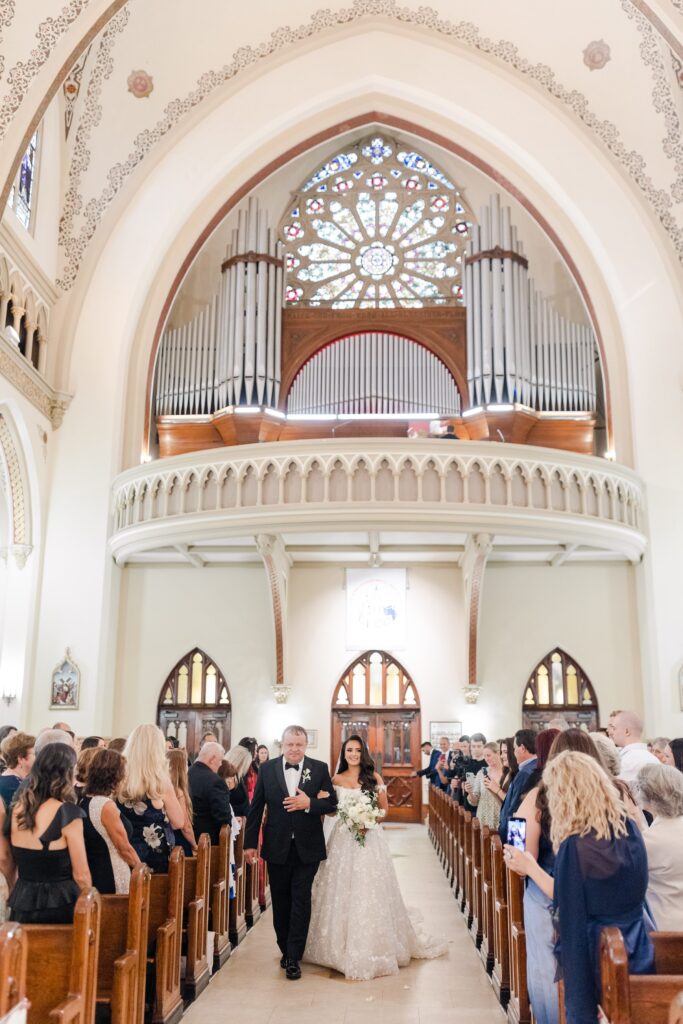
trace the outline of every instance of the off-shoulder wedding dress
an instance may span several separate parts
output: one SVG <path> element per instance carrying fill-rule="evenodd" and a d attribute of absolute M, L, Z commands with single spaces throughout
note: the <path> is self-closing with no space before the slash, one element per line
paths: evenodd
<path fill-rule="evenodd" d="M 446 953 L 446 943 L 437 942 L 424 932 L 419 913 L 407 910 L 402 898 L 388 843 L 381 827 L 368 831 L 364 847 L 360 846 L 343 824 L 335 824 L 327 841 L 327 860 L 322 862 L 315 879 L 312 894 L 312 914 L 303 961 L 331 968 L 354 980 L 367 980 L 381 976 L 397 974 L 400 967 L 407 966 L 411 958 L 435 958 Z M 345 789 L 335 786 L 338 795 Z"/>

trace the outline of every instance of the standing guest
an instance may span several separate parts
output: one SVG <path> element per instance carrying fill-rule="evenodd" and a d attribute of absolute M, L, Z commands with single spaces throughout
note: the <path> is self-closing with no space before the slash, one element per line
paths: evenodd
<path fill-rule="evenodd" d="M 683 847 L 683 776 L 674 766 L 662 764 L 657 766 L 647 765 L 640 770 L 636 784 L 638 800 L 643 808 L 653 816 L 652 825 L 642 833 L 647 855 L 649 873 L 647 895 L 647 900 L 658 930 L 683 932 L 683 859 L 680 854 Z"/>
<path fill-rule="evenodd" d="M 10 841 L 18 877 L 8 901 L 11 920 L 26 924 L 68 924 L 72 922 L 74 907 L 81 890 L 89 889 L 92 883 L 86 855 L 83 833 L 83 812 L 76 804 L 73 782 L 76 759 L 75 751 L 65 743 L 51 743 L 38 753 L 26 781 L 17 794 L 11 810 Z"/>
<path fill-rule="evenodd" d="M 77 800 L 84 794 L 84 786 L 88 768 L 97 748 L 91 747 L 78 753 L 75 772 L 75 789 Z"/>
<path fill-rule="evenodd" d="M 431 780 L 433 785 L 443 790 L 448 790 L 451 778 L 452 778 L 455 764 L 455 752 L 450 749 L 450 740 L 446 735 L 439 738 L 439 749 L 435 764 L 435 777 Z"/>
<path fill-rule="evenodd" d="M 99 748 L 104 748 L 108 745 L 102 736 L 88 736 L 83 739 L 80 745 L 80 752 L 92 748 L 96 749 Z"/>
<path fill-rule="evenodd" d="M 2 755 L 1 750 L 3 742 L 10 736 L 14 734 L 18 731 L 17 727 L 10 725 L 0 726 L 0 770 L 4 770 L 7 766 L 3 756 Z"/>
<path fill-rule="evenodd" d="M 651 741 L 651 751 L 660 763 L 675 766 L 674 760 L 670 745 L 670 740 L 665 737 L 658 737 Z"/>
<path fill-rule="evenodd" d="M 501 786 L 504 771 L 498 742 L 489 742 L 484 745 L 483 752 L 486 767 L 479 771 L 469 792 L 469 803 L 476 808 L 476 815 L 482 825 L 497 830 L 499 822 L 500 810 L 504 796 L 504 791 Z"/>
<path fill-rule="evenodd" d="M 120 737 L 111 739 L 108 744 L 108 749 L 122 754 L 126 744 L 126 738 Z"/>
<path fill-rule="evenodd" d="M 93 884 L 101 894 L 125 894 L 129 892 L 131 869 L 140 863 L 140 858 L 132 846 L 119 809 L 114 801 L 125 772 L 125 762 L 120 753 L 104 748 L 95 748 L 89 761 L 84 780 L 83 793 L 79 800 L 79 805 L 85 813 L 84 828 L 85 847 Z"/>
<path fill-rule="evenodd" d="M 238 817 L 246 817 L 249 811 L 250 803 L 247 788 L 245 784 L 245 777 L 251 764 L 251 756 L 248 750 L 239 744 L 226 753 L 225 757 L 236 770 L 236 784 L 230 795 L 230 800 L 233 812 Z"/>
<path fill-rule="evenodd" d="M 166 750 L 170 751 L 179 749 L 179 742 L 177 738 L 170 736 L 166 736 Z"/>
<path fill-rule="evenodd" d="M 421 746 L 422 753 L 429 758 L 427 766 L 415 772 L 417 777 L 425 777 L 429 783 L 438 786 L 440 782 L 436 768 L 442 753 L 440 749 L 433 746 L 430 741 L 425 741 Z"/>
<path fill-rule="evenodd" d="M 507 843 L 507 831 L 508 819 L 514 815 L 527 791 L 533 784 L 533 772 L 536 767 L 536 759 L 535 748 L 536 738 L 533 730 L 523 729 L 515 733 L 513 741 L 513 753 L 518 766 L 518 770 L 507 790 L 500 814 L 499 834 L 503 843 Z"/>
<path fill-rule="evenodd" d="M 124 778 L 119 790 L 118 805 L 122 815 L 132 826 L 131 844 L 142 862 L 147 864 L 153 873 L 166 873 L 171 850 L 175 844 L 174 829 L 183 827 L 184 816 L 171 782 L 166 759 L 164 736 L 158 726 L 142 724 L 135 728 L 128 739 L 123 755 L 126 763 Z"/>
<path fill-rule="evenodd" d="M 16 731 L 2 742 L 1 748 L 4 762 L 7 766 L 0 779 L 0 796 L 8 809 L 21 782 L 28 776 L 35 759 L 35 737 L 25 733 Z"/>
<path fill-rule="evenodd" d="M 8 913 L 7 900 L 15 879 L 16 872 L 10 844 L 5 827 L 8 812 L 3 801 L 0 799 L 0 924 L 7 920 Z"/>
<path fill-rule="evenodd" d="M 637 714 L 631 711 L 621 711 L 610 718 L 612 729 L 611 738 L 620 750 L 621 766 L 619 777 L 629 784 L 635 782 L 640 768 L 647 764 L 658 764 L 657 758 L 647 750 L 647 746 L 642 739 L 644 727 L 642 721 Z"/>
<path fill-rule="evenodd" d="M 206 743 L 218 743 L 218 736 L 212 731 L 203 733 L 200 740 L 200 749 Z"/>
<path fill-rule="evenodd" d="M 504 770 L 501 783 L 501 787 L 506 793 L 512 780 L 517 773 L 518 769 L 518 765 L 514 753 L 514 737 L 508 737 L 500 740 L 500 755 Z"/>
<path fill-rule="evenodd" d="M 615 710 L 609 713 L 608 722 L 606 728 L 606 734 L 610 739 L 614 740 L 613 733 L 614 729 L 614 725 L 616 717 L 622 713 L 621 710 Z"/>
<path fill-rule="evenodd" d="M 630 785 L 620 778 L 621 766 L 620 752 L 612 740 L 605 734 L 596 732 L 588 734 L 598 750 L 601 763 L 611 778 L 621 798 L 625 805 L 630 818 L 635 822 L 642 831 L 648 827 L 643 811 L 636 801 Z"/>
<path fill-rule="evenodd" d="M 476 814 L 476 805 L 469 800 L 476 777 L 488 765 L 484 756 L 484 749 L 486 742 L 485 734 L 476 732 L 470 736 L 470 757 L 463 759 L 461 771 L 463 780 L 461 790 L 463 794 L 463 804 L 465 809 L 474 815 Z"/>
<path fill-rule="evenodd" d="M 257 740 L 250 737 L 244 737 L 240 740 L 238 745 L 243 747 L 249 751 L 251 758 L 251 763 L 244 777 L 244 784 L 246 788 L 249 803 L 251 803 L 258 776 L 258 764 L 256 760 Z"/>
<path fill-rule="evenodd" d="M 264 744 L 260 744 L 257 749 L 257 759 L 259 766 L 268 761 L 270 758 L 269 748 Z"/>
<path fill-rule="evenodd" d="M 167 757 L 172 785 L 184 814 L 184 822 L 181 828 L 174 830 L 176 844 L 181 846 L 187 856 L 192 856 L 196 853 L 197 845 L 192 823 L 193 819 L 193 806 L 189 790 L 187 757 L 185 751 L 180 749 L 167 750 Z"/>
<path fill-rule="evenodd" d="M 599 938 L 603 927 L 618 927 L 622 933 L 628 957 L 630 974 L 645 974 L 654 972 L 653 946 L 648 934 L 652 927 L 645 905 L 648 877 L 646 850 L 643 840 L 606 772 L 593 758 L 581 753 L 565 751 L 548 762 L 543 777 L 547 792 L 552 844 L 556 856 L 554 870 L 554 905 L 558 920 L 558 960 L 564 983 L 564 998 L 567 1024 L 596 1024 L 600 989 L 599 968 Z"/>
<path fill-rule="evenodd" d="M 194 834 L 198 839 L 204 832 L 209 835 L 212 845 L 218 845 L 221 826 L 231 823 L 230 796 L 228 788 L 218 774 L 225 755 L 223 747 L 216 742 L 208 742 L 203 745 L 196 760 L 188 772 L 189 792 L 193 808 L 193 820 Z M 251 763 L 251 756 L 245 748 L 240 747 L 247 760 L 247 765 Z"/>
<path fill-rule="evenodd" d="M 565 717 L 557 717 L 548 721 L 546 728 L 548 730 L 555 730 L 559 732 L 566 731 L 572 727 Z"/>
<path fill-rule="evenodd" d="M 37 736 L 34 749 L 36 757 L 45 748 L 49 745 L 57 743 L 68 746 L 75 750 L 75 745 L 71 734 L 63 730 L 55 729 L 44 729 Z"/>
<path fill-rule="evenodd" d="M 670 747 L 672 754 L 674 765 L 679 771 L 683 772 L 683 739 L 677 738 L 670 741 Z"/>

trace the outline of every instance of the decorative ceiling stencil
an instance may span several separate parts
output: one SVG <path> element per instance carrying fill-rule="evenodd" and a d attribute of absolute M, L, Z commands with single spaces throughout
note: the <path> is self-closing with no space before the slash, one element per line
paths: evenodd
<path fill-rule="evenodd" d="M 69 73 L 63 84 L 63 94 L 65 107 L 64 112 L 65 137 L 67 139 L 73 122 L 74 110 L 81 86 L 83 73 L 92 45 L 92 43 L 86 50 L 73 67 Z"/>
<path fill-rule="evenodd" d="M 135 70 L 130 73 L 127 79 L 128 92 L 132 94 L 135 98 L 149 98 L 154 88 L 152 76 L 143 70 Z"/>
<path fill-rule="evenodd" d="M 237 47 L 230 61 L 218 70 L 204 72 L 189 91 L 166 102 L 155 123 L 137 133 L 125 159 L 111 164 L 103 177 L 107 184 L 96 193 L 85 187 L 84 178 L 94 149 L 93 132 L 102 119 L 101 86 L 111 76 L 110 53 L 115 35 L 123 30 L 130 9 L 121 10 L 100 37 L 99 66 L 92 74 L 78 129 L 69 175 L 69 181 L 60 233 L 63 262 L 59 285 L 66 290 L 72 286 L 84 254 L 109 204 L 153 147 L 213 92 L 273 55 L 337 27 L 380 18 L 432 33 L 458 44 L 464 45 L 501 63 L 547 92 L 589 130 L 635 183 L 671 239 L 679 255 L 683 260 L 683 230 L 672 209 L 683 196 L 683 158 L 672 76 L 665 66 L 661 38 L 645 16 L 633 7 L 631 0 L 616 0 L 641 35 L 640 55 L 652 78 L 652 97 L 655 110 L 664 120 L 666 135 L 662 142 L 663 154 L 675 167 L 675 180 L 666 187 L 652 179 L 651 161 L 625 141 L 617 124 L 597 114 L 586 95 L 562 83 L 550 65 L 529 60 L 511 40 L 489 38 L 472 22 L 447 20 L 435 8 L 399 6 L 396 0 L 354 0 L 349 7 L 316 10 L 307 21 L 295 27 L 284 24 L 258 44 Z"/>
<path fill-rule="evenodd" d="M 13 20 L 15 12 L 15 0 L 0 0 L 0 45 L 2 42 L 1 30 L 10 26 Z M 0 74 L 1 76 L 5 66 L 5 56 L 0 51 Z"/>
<path fill-rule="evenodd" d="M 602 69 L 611 60 L 610 46 L 602 39 L 591 42 L 583 51 L 583 63 L 592 71 Z"/>

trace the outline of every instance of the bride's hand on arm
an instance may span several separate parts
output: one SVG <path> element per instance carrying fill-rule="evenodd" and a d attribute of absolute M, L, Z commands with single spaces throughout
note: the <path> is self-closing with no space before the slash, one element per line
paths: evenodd
<path fill-rule="evenodd" d="M 380 774 L 375 772 L 375 779 L 377 783 L 378 791 L 378 805 L 385 813 L 388 812 L 389 807 L 387 791 L 383 780 Z"/>

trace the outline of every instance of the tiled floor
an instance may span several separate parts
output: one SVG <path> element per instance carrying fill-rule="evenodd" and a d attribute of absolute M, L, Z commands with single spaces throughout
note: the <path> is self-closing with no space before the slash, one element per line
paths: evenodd
<path fill-rule="evenodd" d="M 219 1024 L 239 1018 L 250 1024 L 391 1024 L 504 1024 L 504 1017 L 457 908 L 439 861 L 422 826 L 387 826 L 387 832 L 406 905 L 420 908 L 430 932 L 447 936 L 449 943 L 448 955 L 434 961 L 414 961 L 397 976 L 366 982 L 352 982 L 329 970 L 304 964 L 302 980 L 287 983 L 281 970 L 269 912 L 264 915 L 196 1003 L 186 1013 L 183 1024 Z"/>

